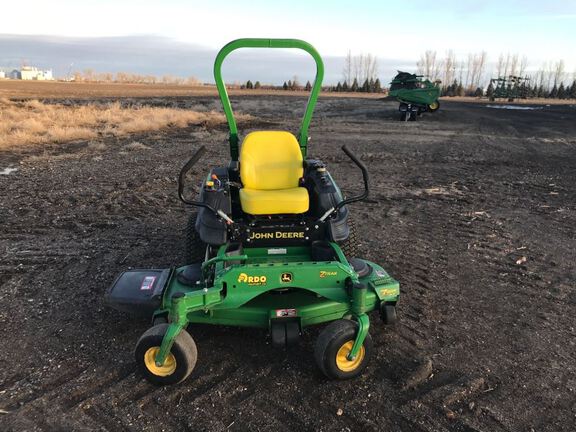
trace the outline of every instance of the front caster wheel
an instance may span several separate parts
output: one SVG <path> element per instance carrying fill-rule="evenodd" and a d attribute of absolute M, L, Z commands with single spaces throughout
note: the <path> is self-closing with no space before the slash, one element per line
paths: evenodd
<path fill-rule="evenodd" d="M 392 325 L 396 323 L 397 321 L 396 305 L 382 303 L 380 307 L 380 317 L 384 324 L 388 325 Z"/>
<path fill-rule="evenodd" d="M 169 326 L 168 324 L 159 324 L 149 329 L 142 335 L 137 344 L 135 350 L 135 357 L 138 368 L 147 380 L 156 385 L 166 385 L 179 383 L 188 377 L 194 368 L 197 360 L 197 349 L 194 340 L 186 330 L 182 330 L 175 339 L 171 349 L 163 365 L 157 365 L 155 361 L 156 356 L 160 350 L 163 338 Z"/>
<path fill-rule="evenodd" d="M 355 341 L 358 328 L 358 323 L 348 320 L 337 320 L 328 325 L 320 334 L 316 343 L 314 354 L 316 362 L 321 370 L 328 378 L 340 380 L 354 378 L 361 374 L 366 367 L 371 356 L 373 344 L 370 334 L 367 334 L 365 339 L 355 359 L 349 359 L 348 355 Z"/>

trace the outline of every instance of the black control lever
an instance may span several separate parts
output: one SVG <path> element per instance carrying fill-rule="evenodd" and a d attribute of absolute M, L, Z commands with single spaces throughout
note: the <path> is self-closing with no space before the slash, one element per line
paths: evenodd
<path fill-rule="evenodd" d="M 183 194 L 184 188 L 184 181 L 186 175 L 194 165 L 198 162 L 205 152 L 207 147 L 201 146 L 196 152 L 182 168 L 179 175 L 178 182 L 178 194 L 181 201 L 188 205 L 199 207 L 203 207 L 211 211 L 215 214 L 223 219 L 230 224 L 234 223 L 232 219 L 225 214 L 222 210 L 217 210 L 208 204 L 203 202 L 190 200 L 186 199 Z"/>
<path fill-rule="evenodd" d="M 364 186 L 364 190 L 362 194 L 343 200 L 333 207 L 328 210 L 319 220 L 323 222 L 323 221 L 333 213 L 337 211 L 344 206 L 351 203 L 367 199 L 369 195 L 369 178 L 367 169 L 365 165 L 348 149 L 346 145 L 343 145 L 341 148 L 344 152 L 360 169 L 362 173 Z"/>

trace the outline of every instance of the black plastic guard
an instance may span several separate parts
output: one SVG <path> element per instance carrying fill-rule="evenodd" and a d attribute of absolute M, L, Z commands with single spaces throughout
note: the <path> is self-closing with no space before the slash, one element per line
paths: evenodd
<path fill-rule="evenodd" d="M 115 281 L 105 294 L 105 300 L 108 305 L 117 310 L 130 313 L 137 315 L 149 317 L 161 306 L 162 296 L 171 274 L 171 269 L 136 269 L 123 272 L 117 277 Z"/>

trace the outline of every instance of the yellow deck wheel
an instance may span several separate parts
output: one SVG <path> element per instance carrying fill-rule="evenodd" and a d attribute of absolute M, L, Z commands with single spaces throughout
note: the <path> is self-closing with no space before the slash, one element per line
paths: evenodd
<path fill-rule="evenodd" d="M 152 374 L 163 377 L 170 375 L 176 370 L 176 360 L 173 354 L 169 353 L 163 365 L 157 367 L 155 359 L 157 355 L 160 350 L 160 347 L 151 347 L 145 352 L 144 357 L 144 362 L 146 367 Z"/>
<path fill-rule="evenodd" d="M 345 372 L 350 372 L 355 370 L 361 365 L 363 360 L 365 356 L 365 349 L 362 345 L 355 359 L 351 360 L 348 359 L 348 355 L 353 347 L 354 341 L 350 340 L 340 347 L 336 355 L 336 364 L 339 369 Z"/>

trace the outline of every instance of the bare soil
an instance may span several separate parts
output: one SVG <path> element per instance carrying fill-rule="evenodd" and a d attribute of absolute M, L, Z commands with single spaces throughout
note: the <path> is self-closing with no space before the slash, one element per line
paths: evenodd
<path fill-rule="evenodd" d="M 417 122 L 398 122 L 397 104 L 374 99 L 321 99 L 311 129 L 310 155 L 325 159 L 338 182 L 349 193 L 362 187 L 359 173 L 338 148 L 345 143 L 365 161 L 371 173 L 371 202 L 354 205 L 364 257 L 383 264 L 401 283 L 400 322 L 393 328 L 384 327 L 374 314 L 371 329 L 375 350 L 370 366 L 361 378 L 345 382 L 326 381 L 315 365 L 311 356 L 319 328 L 307 329 L 300 346 L 287 352 L 274 350 L 263 331 L 223 327 L 195 326 L 189 330 L 198 344 L 199 362 L 192 376 L 180 385 L 158 389 L 136 374 L 131 350 L 149 324 L 105 307 L 102 296 L 117 273 L 128 267 L 165 267 L 182 262 L 186 214 L 176 195 L 176 175 L 198 144 L 207 144 L 210 153 L 196 169 L 198 179 L 211 166 L 227 160 L 226 129 L 197 126 L 131 136 L 104 138 L 98 146 L 81 141 L 65 145 L 32 147 L 0 153 L 0 171 L 11 166 L 19 170 L 0 177 L 0 327 L 4 340 L 0 354 L 0 431 L 95 430 L 290 431 L 294 430 L 355 431 L 573 431 L 576 427 L 576 232 L 576 107 L 552 106 L 520 111 L 488 108 L 480 104 L 445 102 L 437 114 L 426 114 Z M 262 119 L 251 127 L 296 130 L 305 98 L 235 97 L 235 106 Z M 215 108 L 219 104 L 213 96 L 150 99 L 151 105 Z"/>

